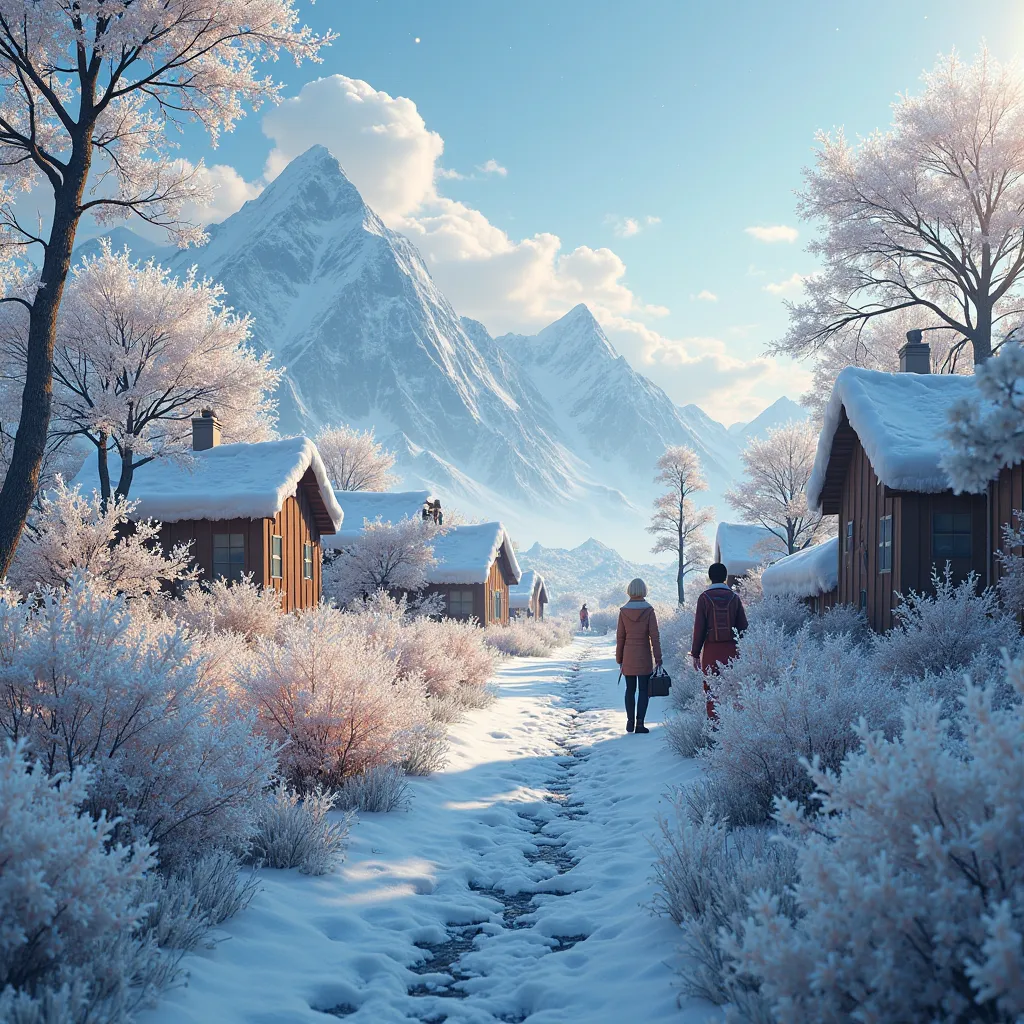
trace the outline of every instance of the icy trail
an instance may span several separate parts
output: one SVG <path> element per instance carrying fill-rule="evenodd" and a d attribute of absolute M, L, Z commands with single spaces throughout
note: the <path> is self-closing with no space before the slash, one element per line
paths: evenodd
<path fill-rule="evenodd" d="M 557 658 L 511 660 L 499 674 L 500 700 L 455 727 L 448 770 L 413 783 L 410 811 L 362 817 L 352 833 L 348 859 L 337 873 L 318 879 L 280 871 L 262 872 L 262 890 L 248 910 L 230 923 L 216 948 L 188 958 L 189 985 L 168 993 L 144 1024 L 323 1024 L 333 1018 L 364 1024 L 412 1022 L 571 1024 L 669 1021 L 694 1024 L 718 1017 L 710 1004 L 677 1005 L 677 928 L 647 909 L 653 894 L 650 839 L 667 785 L 694 780 L 699 768 L 672 755 L 658 733 L 664 700 L 651 701 L 650 735 L 627 735 L 611 639 L 580 637 Z"/>

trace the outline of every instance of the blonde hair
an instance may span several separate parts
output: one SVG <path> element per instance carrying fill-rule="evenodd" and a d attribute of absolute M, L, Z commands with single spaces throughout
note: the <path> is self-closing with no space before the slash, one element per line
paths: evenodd
<path fill-rule="evenodd" d="M 646 584 L 642 578 L 635 578 L 628 584 L 627 591 L 628 596 L 632 599 L 641 599 L 646 597 L 648 589 Z"/>

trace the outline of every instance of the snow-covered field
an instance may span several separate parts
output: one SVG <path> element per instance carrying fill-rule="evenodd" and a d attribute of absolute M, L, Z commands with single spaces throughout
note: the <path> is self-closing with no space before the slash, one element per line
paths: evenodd
<path fill-rule="evenodd" d="M 718 1018 L 710 1004 L 677 1003 L 678 930 L 669 920 L 651 915 L 653 853 L 649 844 L 665 788 L 697 777 L 697 763 L 679 760 L 665 745 L 659 726 L 666 700 L 651 700 L 650 735 L 626 735 L 612 640 L 586 636 L 552 658 L 510 660 L 498 675 L 500 699 L 453 728 L 451 760 L 445 773 L 412 781 L 409 811 L 363 817 L 353 829 L 347 862 L 334 874 L 314 879 L 291 871 L 262 871 L 262 889 L 249 908 L 225 927 L 215 948 L 187 958 L 191 979 L 141 1018 L 147 1024 L 297 1024 L 338 1018 L 378 1024 L 420 1021 L 484 1022 L 528 1020 L 532 1024 L 671 1021 L 684 1024 Z"/>

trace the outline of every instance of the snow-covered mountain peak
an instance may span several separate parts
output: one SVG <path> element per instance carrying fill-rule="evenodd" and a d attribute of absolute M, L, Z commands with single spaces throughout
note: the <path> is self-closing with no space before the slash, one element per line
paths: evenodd
<path fill-rule="evenodd" d="M 600 365 L 620 358 L 591 311 L 585 304 L 580 303 L 559 319 L 546 327 L 533 339 L 534 357 L 538 364 L 549 364 L 567 368 L 593 367 L 595 359 Z"/>

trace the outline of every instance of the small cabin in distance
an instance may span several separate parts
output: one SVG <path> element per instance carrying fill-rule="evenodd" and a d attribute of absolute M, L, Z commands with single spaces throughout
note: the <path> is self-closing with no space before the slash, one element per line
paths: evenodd
<path fill-rule="evenodd" d="M 342 526 L 343 516 L 314 443 L 304 436 L 257 443 L 220 444 L 220 425 L 209 409 L 193 420 L 193 456 L 186 462 L 155 460 L 136 469 L 129 497 L 139 503 L 135 515 L 161 522 L 160 540 L 166 549 L 180 542 L 188 543 L 203 579 L 236 581 L 251 573 L 256 584 L 279 591 L 284 612 L 315 607 L 322 597 L 322 538 L 333 535 Z M 90 459 L 74 480 L 85 494 L 96 489 L 96 466 Z M 115 455 L 110 455 L 112 476 L 120 471 Z"/>
<path fill-rule="evenodd" d="M 428 585 L 424 593 L 440 595 L 444 605 L 443 615 L 457 619 L 474 619 L 484 626 L 494 624 L 507 625 L 509 621 L 509 588 L 520 581 L 522 574 L 509 536 L 501 522 L 450 527 L 433 542 L 434 556 L 438 562 L 427 571 Z"/>
<path fill-rule="evenodd" d="M 809 508 L 839 517 L 837 601 L 863 609 L 876 632 L 891 629 L 899 594 L 932 592 L 932 571 L 941 573 L 948 563 L 957 582 L 976 572 L 982 587 L 992 581 L 992 549 L 998 545 L 998 509 L 990 513 L 987 494 L 955 494 L 940 463 L 950 407 L 962 398 L 977 399 L 974 377 L 930 373 L 929 345 L 910 339 L 901 351 L 901 373 L 888 373 L 849 366 L 839 373 L 830 399 L 807 492 Z"/>
<path fill-rule="evenodd" d="M 769 554 L 782 543 L 766 527 L 756 524 L 720 522 L 717 527 L 714 548 L 714 561 L 724 564 L 728 571 L 727 583 L 731 587 L 764 562 L 780 555 Z"/>
<path fill-rule="evenodd" d="M 534 570 L 525 570 L 522 574 L 520 581 L 509 588 L 509 597 L 510 615 L 514 618 L 520 617 L 540 619 L 544 619 L 544 607 L 549 601 L 544 579 L 541 575 Z"/>
<path fill-rule="evenodd" d="M 764 595 L 795 598 L 806 604 L 815 614 L 821 614 L 838 603 L 839 562 L 839 538 L 832 538 L 781 558 L 765 569 L 761 579 Z"/>

